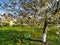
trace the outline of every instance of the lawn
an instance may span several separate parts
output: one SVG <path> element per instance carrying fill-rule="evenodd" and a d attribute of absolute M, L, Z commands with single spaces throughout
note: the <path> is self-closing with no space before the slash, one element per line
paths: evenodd
<path fill-rule="evenodd" d="M 36 40 L 40 40 L 42 37 L 42 33 L 43 29 L 38 28 L 37 26 L 33 27 L 27 26 L 22 28 L 20 27 L 11 27 L 7 26 L 9 27 L 3 27 L 1 28 L 0 26 L 0 45 L 44 45 L 44 43 L 38 41 L 34 41 L 23 39 L 21 38 L 27 38 L 24 36 L 28 34 L 30 37 L 27 39 L 31 38 L 30 39 Z M 51 28 L 53 27 L 49 27 L 50 29 L 50 31 L 48 31 L 47 36 L 47 45 L 60 45 L 60 35 L 58 35 L 54 32 L 57 30 L 55 27 Z"/>

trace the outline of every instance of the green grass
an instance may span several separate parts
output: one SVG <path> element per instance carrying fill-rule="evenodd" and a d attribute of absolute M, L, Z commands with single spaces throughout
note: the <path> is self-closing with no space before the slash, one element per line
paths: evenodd
<path fill-rule="evenodd" d="M 0 45 L 42 45 L 40 44 L 44 45 L 44 44 L 40 42 L 36 42 L 23 39 L 23 43 L 21 40 L 22 38 L 26 38 L 24 36 L 25 34 L 29 34 L 31 39 L 38 40 L 40 40 L 42 36 L 42 32 L 43 30 L 38 28 L 36 25 L 36 27 L 32 27 L 28 26 L 22 28 L 20 27 L 11 27 L 7 26 L 9 27 L 4 27 L 0 28 Z M 55 27 L 51 28 L 50 26 L 50 30 L 47 35 L 47 43 L 51 45 L 60 45 L 60 35 L 56 35 L 55 32 L 57 30 Z M 49 41 L 49 42 L 48 43 L 48 41 Z"/>

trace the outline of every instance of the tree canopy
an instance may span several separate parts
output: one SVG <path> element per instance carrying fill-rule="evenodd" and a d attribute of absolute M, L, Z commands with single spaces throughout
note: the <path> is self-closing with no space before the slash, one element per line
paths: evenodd
<path fill-rule="evenodd" d="M 19 15 L 17 14 L 23 15 L 23 13 L 25 14 L 28 13 L 26 14 L 36 15 L 34 14 L 40 15 L 42 13 L 48 11 L 46 12 L 51 11 L 52 13 L 56 12 L 57 7 L 59 10 L 60 8 L 60 0 L 3 0 L 3 3 L 0 2 L 0 9 L 5 9 L 5 11 L 9 11 L 15 13 L 13 14 Z"/>

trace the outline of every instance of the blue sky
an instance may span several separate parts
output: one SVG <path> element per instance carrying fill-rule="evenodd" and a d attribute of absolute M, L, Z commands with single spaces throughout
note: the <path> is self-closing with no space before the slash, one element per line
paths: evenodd
<path fill-rule="evenodd" d="M 0 0 L 2 3 L 3 1 L 4 0 Z"/>
<path fill-rule="evenodd" d="M 2 9 L 0 9 L 0 14 L 3 12 L 5 11 Z M 2 5 L 4 0 L 0 0 L 1 4 L 2 2 Z M 24 1 L 29 2 L 31 0 L 26 0 Z M 20 10 L 25 10 L 22 8 L 20 8 Z M 9 0 L 5 0 L 7 1 L 9 2 Z M 15 8 L 18 9 L 18 7 Z"/>
<path fill-rule="evenodd" d="M 3 11 L 4 13 L 4 10 L 0 10 L 0 15 Z M 0 3 L 1 1 L 3 5 L 3 0 L 0 0 Z"/>

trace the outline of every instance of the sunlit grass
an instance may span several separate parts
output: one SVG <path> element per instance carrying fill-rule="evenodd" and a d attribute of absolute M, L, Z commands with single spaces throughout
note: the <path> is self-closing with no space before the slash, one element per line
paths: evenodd
<path fill-rule="evenodd" d="M 21 41 L 21 38 L 26 38 L 22 35 L 29 34 L 31 39 L 38 40 L 40 40 L 42 37 L 42 33 L 43 29 L 39 29 L 38 26 L 34 27 L 26 26 L 22 28 L 23 27 L 11 27 L 7 26 L 9 27 L 4 27 L 0 28 L 0 45 L 37 45 L 38 43 L 38 45 L 42 44 L 43 45 L 43 44 L 39 42 L 34 42 L 33 40 L 33 42 L 28 40 L 27 42 L 27 40 L 23 40 L 23 44 Z M 50 31 L 48 31 L 47 36 L 47 41 L 50 41 L 51 45 L 59 45 L 60 44 L 60 40 L 59 42 L 60 39 L 60 36 L 55 34 L 55 32 L 57 29 L 55 27 L 51 28 L 53 27 L 49 27 L 50 29 Z"/>

